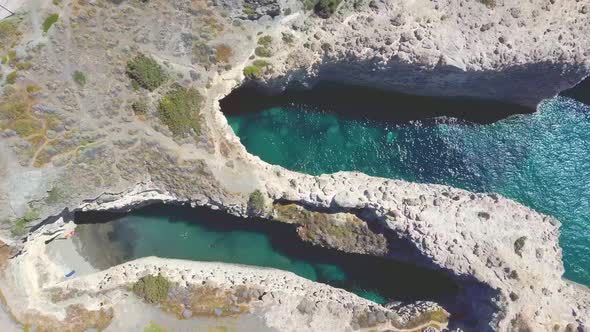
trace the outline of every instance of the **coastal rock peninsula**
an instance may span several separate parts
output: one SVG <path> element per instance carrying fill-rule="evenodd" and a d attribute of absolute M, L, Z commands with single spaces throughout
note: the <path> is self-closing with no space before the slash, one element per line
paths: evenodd
<path fill-rule="evenodd" d="M 399 330 L 446 329 L 473 331 L 584 331 L 590 324 L 590 290 L 562 278 L 564 270 L 559 242 L 559 221 L 494 193 L 474 193 L 442 185 L 420 184 L 347 172 L 314 176 L 299 173 L 266 163 L 246 151 L 221 111 L 218 101 L 249 80 L 276 92 L 293 84 L 307 86 L 327 80 L 420 95 L 466 97 L 504 101 L 534 108 L 539 102 L 579 83 L 590 74 L 590 5 L 585 1 L 554 0 L 336 1 L 332 2 L 270 1 L 66 1 L 29 0 L 18 3 L 17 14 L 0 21 L 0 91 L 0 215 L 3 245 L 0 257 L 4 320 L 48 329 L 124 328 L 118 316 L 136 317 L 154 307 L 136 298 L 128 288 L 144 276 L 161 274 L 174 284 L 165 308 L 180 320 L 223 316 L 218 307 L 229 308 L 228 316 L 263 320 L 263 327 L 280 330 L 341 331 L 353 329 Z M 75 211 L 128 211 L 153 203 L 204 205 L 245 219 L 265 219 L 295 225 L 302 241 L 351 253 L 380 256 L 443 272 L 459 286 L 458 302 L 447 307 L 429 302 L 379 305 L 339 289 L 307 280 L 288 272 L 235 265 L 184 261 L 148 257 L 99 271 L 83 260 L 69 240 L 56 241 L 75 230 Z M 205 309 L 185 303 L 195 296 L 222 302 Z M 76 275 L 64 277 L 64 268 L 73 261 L 81 267 Z"/>

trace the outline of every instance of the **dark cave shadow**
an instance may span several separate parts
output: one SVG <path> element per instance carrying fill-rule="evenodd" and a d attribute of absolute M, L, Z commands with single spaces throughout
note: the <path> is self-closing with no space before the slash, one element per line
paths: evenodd
<path fill-rule="evenodd" d="M 568 97 L 590 106 L 590 76 L 575 86 L 560 93 L 560 96 Z"/>
<path fill-rule="evenodd" d="M 368 289 L 379 289 L 381 294 L 387 297 L 394 298 L 398 301 L 435 300 L 442 302 L 450 302 L 458 288 L 452 280 L 442 273 L 381 257 L 366 255 L 345 253 L 332 249 L 315 246 L 301 240 L 296 233 L 296 226 L 262 219 L 246 219 L 232 216 L 225 213 L 201 207 L 173 206 L 157 204 L 136 210 L 133 215 L 155 217 L 165 219 L 171 222 L 195 223 L 209 230 L 220 232 L 241 231 L 260 233 L 267 235 L 274 250 L 287 256 L 295 261 L 311 262 L 322 283 L 322 272 L 317 266 L 324 264 L 334 264 L 340 267 L 349 279 L 353 279 L 359 288 Z M 126 214 L 109 212 L 76 212 L 75 223 L 88 225 L 113 221 L 117 231 L 123 231 L 119 234 L 109 234 L 109 240 L 120 242 L 135 241 L 141 240 L 129 230 L 124 221 L 117 221 Z M 336 286 L 345 286 L 344 284 L 330 283 Z"/>
<path fill-rule="evenodd" d="M 483 124 L 491 123 L 515 114 L 527 114 L 535 111 L 523 106 L 492 100 L 485 100 L 466 97 L 434 97 L 410 95 L 401 93 L 339 83 L 328 81 L 320 81 L 310 89 L 299 86 L 292 85 L 282 92 L 274 94 L 255 83 L 246 84 L 236 89 L 220 101 L 221 111 L 228 116 L 258 112 L 273 107 L 297 107 L 297 105 L 305 105 L 307 109 L 332 112 L 349 119 L 368 119 L 386 122 L 394 124 L 401 124 L 416 120 L 425 120 L 440 117 L 454 118 L 468 123 Z"/>

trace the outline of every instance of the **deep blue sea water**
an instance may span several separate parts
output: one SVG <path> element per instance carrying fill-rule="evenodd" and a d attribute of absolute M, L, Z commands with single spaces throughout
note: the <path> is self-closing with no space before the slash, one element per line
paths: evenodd
<path fill-rule="evenodd" d="M 562 222 L 561 237 L 567 278 L 590 286 L 590 107 L 562 96 L 542 102 L 535 114 L 516 115 L 489 125 L 473 125 L 449 121 L 419 121 L 402 124 L 391 124 L 369 120 L 345 118 L 334 113 L 311 110 L 304 106 L 266 109 L 259 112 L 228 116 L 228 121 L 249 152 L 270 163 L 281 165 L 292 170 L 313 174 L 329 173 L 344 170 L 356 170 L 371 175 L 429 183 L 441 183 L 480 192 L 491 191 L 500 193 L 544 213 L 555 216 Z"/>

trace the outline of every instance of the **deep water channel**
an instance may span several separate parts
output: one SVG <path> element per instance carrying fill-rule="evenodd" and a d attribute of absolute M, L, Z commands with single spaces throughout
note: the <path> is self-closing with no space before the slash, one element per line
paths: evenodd
<path fill-rule="evenodd" d="M 277 164 L 293 170 L 316 175 L 346 170 L 356 170 L 370 175 L 428 183 L 439 183 L 481 192 L 497 192 L 542 212 L 555 216 L 562 222 L 561 239 L 567 278 L 590 286 L 590 106 L 566 97 L 558 97 L 544 101 L 535 113 L 528 114 L 520 108 L 494 103 L 447 99 L 436 100 L 394 96 L 380 97 L 379 93 L 362 91 L 352 94 L 349 87 L 338 94 L 333 89 L 323 94 L 313 90 L 308 95 L 296 91 L 293 96 L 285 95 L 270 97 L 263 94 L 238 92 L 227 97 L 221 104 L 231 126 L 249 152 L 272 164 Z M 458 116 L 478 123 L 446 118 L 426 119 L 436 115 Z"/>
<path fill-rule="evenodd" d="M 348 290 L 368 299 L 382 304 L 392 301 L 408 302 L 418 300 L 431 300 L 443 304 L 455 304 L 459 288 L 443 273 L 371 256 L 344 253 L 307 244 L 298 239 L 294 226 L 261 220 L 243 219 L 204 208 L 193 208 L 174 206 L 154 205 L 129 214 L 117 214 L 101 212 L 76 213 L 77 230 L 76 245 L 80 253 L 95 267 L 102 269 L 134 259 L 149 256 L 205 261 L 223 262 L 275 268 L 292 272 L 305 278 Z"/>

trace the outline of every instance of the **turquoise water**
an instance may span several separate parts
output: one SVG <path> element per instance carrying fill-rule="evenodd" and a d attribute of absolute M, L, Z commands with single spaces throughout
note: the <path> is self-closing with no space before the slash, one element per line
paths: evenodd
<path fill-rule="evenodd" d="M 559 97 L 543 102 L 535 114 L 514 116 L 489 125 L 469 125 L 456 122 L 414 122 L 402 125 L 394 125 L 381 122 L 345 118 L 328 112 L 308 111 L 305 107 L 291 108 L 272 108 L 260 112 L 229 116 L 228 121 L 249 152 L 272 164 L 278 164 L 290 169 L 312 174 L 329 173 L 344 170 L 357 170 L 371 175 L 431 183 L 441 183 L 476 191 L 495 191 L 540 211 L 554 216 L 562 222 L 561 236 L 566 272 L 564 277 L 590 286 L 590 107 L 567 98 Z"/>
<path fill-rule="evenodd" d="M 343 253 L 309 245 L 301 241 L 291 225 L 241 219 L 203 208 L 195 209 L 172 206 L 152 206 L 115 219 L 107 223 L 96 223 L 96 218 L 89 214 L 76 217 L 78 225 L 77 232 L 80 242 L 85 245 L 78 250 L 94 264 L 101 260 L 97 267 L 102 269 L 134 259 L 148 256 L 232 263 L 275 268 L 293 272 L 308 279 L 325 283 L 348 290 L 377 303 L 385 303 L 391 301 L 437 300 L 441 303 L 452 303 L 456 292 L 455 284 L 440 273 L 376 257 Z M 110 261 L 104 262 L 106 256 Z"/>

